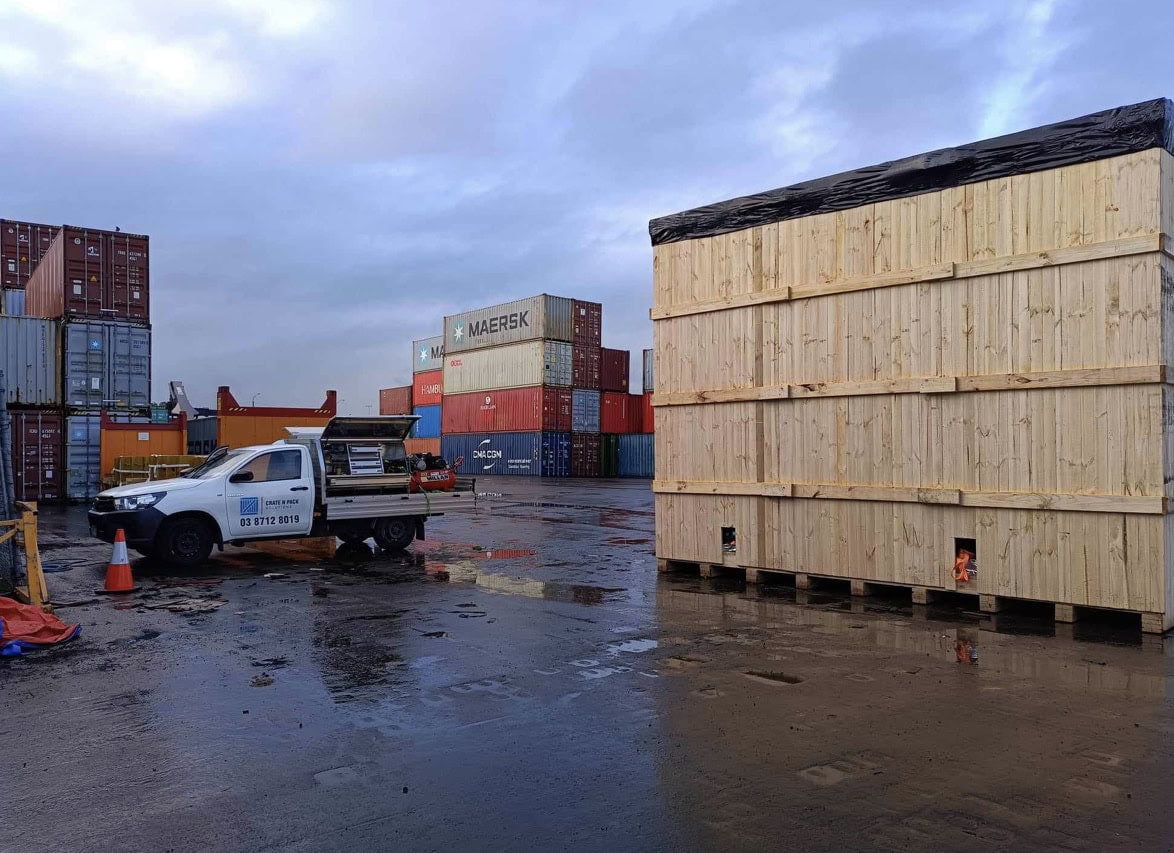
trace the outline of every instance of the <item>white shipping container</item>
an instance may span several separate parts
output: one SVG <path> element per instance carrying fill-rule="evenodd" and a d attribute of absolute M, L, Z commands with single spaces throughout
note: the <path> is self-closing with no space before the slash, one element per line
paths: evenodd
<path fill-rule="evenodd" d="M 0 316 L 0 370 L 5 374 L 0 382 L 5 387 L 5 398 L 9 404 L 45 407 L 60 405 L 59 324 L 55 321 L 36 318 Z"/>
<path fill-rule="evenodd" d="M 429 338 L 413 341 L 413 373 L 426 372 L 441 369 L 445 352 L 443 335 L 438 335 Z"/>
<path fill-rule="evenodd" d="M 534 340 L 573 341 L 574 335 L 573 299 L 544 295 L 537 296 L 445 317 L 444 332 L 444 350 L 446 355 L 489 347 Z"/>
<path fill-rule="evenodd" d="M 540 385 L 570 387 L 571 380 L 572 344 L 556 341 L 532 341 L 524 343 L 454 354 L 449 353 L 445 356 L 443 386 L 445 395 Z"/>

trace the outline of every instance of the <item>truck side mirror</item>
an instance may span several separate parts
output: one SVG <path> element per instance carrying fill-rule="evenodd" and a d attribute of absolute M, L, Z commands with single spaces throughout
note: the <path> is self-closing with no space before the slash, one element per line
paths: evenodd
<path fill-rule="evenodd" d="M 230 478 L 230 483 L 241 483 L 252 482 L 254 479 L 254 475 L 252 471 L 240 471 L 232 475 Z"/>

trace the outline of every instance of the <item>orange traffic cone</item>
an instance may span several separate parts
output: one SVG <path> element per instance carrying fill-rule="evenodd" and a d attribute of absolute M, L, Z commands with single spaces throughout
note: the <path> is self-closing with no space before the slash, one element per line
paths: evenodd
<path fill-rule="evenodd" d="M 119 594 L 137 592 L 139 587 L 135 586 L 129 560 L 124 531 L 121 528 L 117 530 L 113 546 L 113 554 L 107 570 L 104 588 L 97 590 L 99 594 Z"/>

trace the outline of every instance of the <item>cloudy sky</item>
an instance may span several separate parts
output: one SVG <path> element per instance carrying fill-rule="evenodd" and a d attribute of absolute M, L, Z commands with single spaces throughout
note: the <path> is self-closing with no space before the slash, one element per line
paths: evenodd
<path fill-rule="evenodd" d="M 717 200 L 1174 92 L 1174 54 L 1162 37 L 1174 22 L 1168 3 L 843 1 L 828 4 L 779 0 L 513 0 L 449 2 L 286 0 L 0 0 L 0 217 L 120 228 L 151 235 L 156 398 L 164 395 L 168 379 L 183 378 L 197 405 L 211 405 L 216 385 L 230 384 L 239 399 L 272 405 L 317 405 L 328 387 L 339 390 L 345 412 L 364 413 L 380 388 L 409 381 L 410 339 L 440 332 L 442 315 L 544 291 L 604 302 L 604 344 L 638 350 L 651 344 L 649 218 Z"/>

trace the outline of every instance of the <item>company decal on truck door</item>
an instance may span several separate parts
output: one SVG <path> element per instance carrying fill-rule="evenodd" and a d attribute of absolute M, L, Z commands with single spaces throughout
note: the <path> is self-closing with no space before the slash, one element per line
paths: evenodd
<path fill-rule="evenodd" d="M 278 513 L 273 515 L 262 515 L 262 500 L 257 497 L 240 497 L 239 502 L 239 521 L 240 527 L 262 527 L 278 525 L 300 524 L 300 513 L 296 513 L 299 507 L 299 501 L 295 499 L 265 499 L 263 510 L 267 513 Z M 288 514 L 292 510 L 297 514 Z"/>

